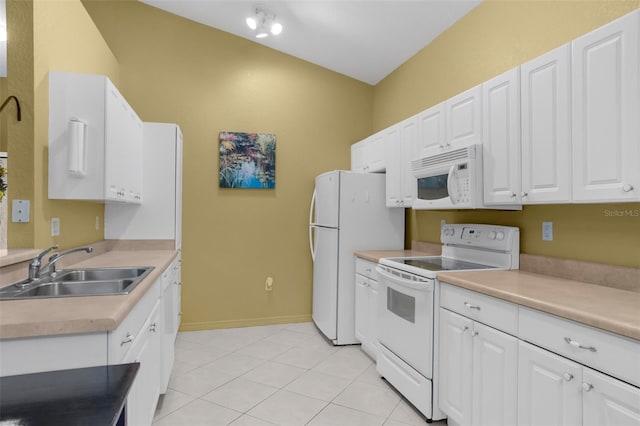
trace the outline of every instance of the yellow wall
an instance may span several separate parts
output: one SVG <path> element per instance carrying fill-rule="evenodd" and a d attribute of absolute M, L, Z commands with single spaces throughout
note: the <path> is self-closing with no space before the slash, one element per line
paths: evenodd
<path fill-rule="evenodd" d="M 8 0 L 7 5 L 9 42 L 8 73 L 8 94 L 16 94 L 21 101 L 23 116 L 23 122 L 8 123 L 9 169 L 9 186 L 10 199 L 27 199 L 31 201 L 31 221 L 26 224 L 9 224 L 9 248 L 32 247 L 44 248 L 57 243 L 63 249 L 101 240 L 103 236 L 104 205 L 96 203 L 71 201 L 49 200 L 47 184 L 48 176 L 48 71 L 53 70 L 106 74 L 118 83 L 118 64 L 79 0 L 38 0 L 34 1 Z M 50 221 L 52 217 L 60 217 L 61 235 L 55 238 L 50 236 Z M 100 221 L 100 229 L 95 229 L 96 216 Z"/>
<path fill-rule="evenodd" d="M 85 5 L 121 65 L 121 88 L 125 96 L 144 121 L 175 122 L 181 126 L 184 136 L 183 246 L 183 330 L 309 320 L 311 311 L 312 267 L 307 239 L 308 211 L 316 174 L 329 170 L 349 167 L 350 144 L 371 133 L 372 87 L 241 38 L 169 14 L 138 2 L 85 1 Z M 218 134 L 222 131 L 269 132 L 277 136 L 275 190 L 218 189 Z M 265 281 L 268 276 L 274 277 L 273 292 L 264 292 Z"/>
<path fill-rule="evenodd" d="M 486 0 L 376 86 L 374 90 L 374 131 L 382 129 L 540 55 L 639 7 L 640 1 L 556 1 Z M 440 219 L 450 222 L 494 223 L 521 227 L 521 250 L 526 253 L 640 267 L 640 203 L 597 205 L 525 206 L 522 212 L 478 211 L 409 211 L 407 239 L 439 242 Z M 542 221 L 554 221 L 554 241 L 541 241 Z"/>

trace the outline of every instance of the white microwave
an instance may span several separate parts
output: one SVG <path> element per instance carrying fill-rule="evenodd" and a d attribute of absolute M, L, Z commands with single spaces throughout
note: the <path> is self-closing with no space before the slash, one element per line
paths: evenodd
<path fill-rule="evenodd" d="M 483 208 L 482 161 L 482 146 L 478 144 L 418 159 L 412 161 L 412 171 L 415 178 L 416 190 L 416 197 L 412 205 L 413 209 L 421 210 L 430 209 L 464 209 Z"/>

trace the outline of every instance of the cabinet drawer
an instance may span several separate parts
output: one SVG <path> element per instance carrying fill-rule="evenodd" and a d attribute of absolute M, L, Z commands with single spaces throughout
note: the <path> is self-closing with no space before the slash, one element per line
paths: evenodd
<path fill-rule="evenodd" d="M 123 321 L 114 331 L 109 332 L 108 341 L 108 364 L 118 364 L 123 360 L 130 349 L 134 340 L 151 312 L 156 302 L 160 296 L 161 286 L 161 276 L 147 291 L 145 294 Z"/>
<path fill-rule="evenodd" d="M 581 324 L 549 314 L 520 307 L 519 316 L 519 334 L 520 338 L 591 367 L 640 387 L 640 342 Z"/>
<path fill-rule="evenodd" d="M 518 321 L 518 308 L 515 304 L 476 292 L 451 285 L 445 283 L 441 283 L 440 298 L 440 306 L 465 316 L 513 335 L 517 334 L 518 329 L 517 325 Z"/>
<path fill-rule="evenodd" d="M 375 280 L 378 281 L 376 270 L 375 272 L 376 263 L 366 260 L 360 258 L 356 258 L 356 263 L 355 265 L 356 273 Z"/>

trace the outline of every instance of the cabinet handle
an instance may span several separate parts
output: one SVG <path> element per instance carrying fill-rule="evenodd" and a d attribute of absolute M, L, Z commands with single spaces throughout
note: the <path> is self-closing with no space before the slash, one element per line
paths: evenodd
<path fill-rule="evenodd" d="M 569 337 L 565 337 L 564 339 L 566 343 L 567 343 L 574 347 L 581 349 L 588 350 L 592 352 L 596 352 L 597 351 L 595 347 L 591 346 L 584 346 L 578 342 L 573 340 Z"/>
<path fill-rule="evenodd" d="M 592 390 L 593 389 L 593 385 L 589 383 L 583 381 L 582 388 L 584 392 L 588 392 Z"/>
<path fill-rule="evenodd" d="M 129 333 L 128 332 L 126 336 L 121 342 L 121 346 L 122 346 L 133 341 L 133 336 Z"/>
<path fill-rule="evenodd" d="M 464 306 L 468 308 L 469 309 L 474 309 L 479 311 L 480 310 L 480 306 L 469 304 L 471 303 L 465 302 L 464 301 Z"/>
<path fill-rule="evenodd" d="M 625 184 L 622 189 L 623 189 L 624 192 L 629 192 L 633 190 L 634 189 L 632 185 L 628 184 Z"/>
<path fill-rule="evenodd" d="M 565 372 L 563 375 L 564 380 L 568 382 L 572 380 L 575 377 L 572 374 Z"/>

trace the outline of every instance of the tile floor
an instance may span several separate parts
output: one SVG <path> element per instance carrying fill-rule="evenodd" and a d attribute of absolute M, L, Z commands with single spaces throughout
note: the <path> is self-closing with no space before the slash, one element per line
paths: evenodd
<path fill-rule="evenodd" d="M 373 361 L 356 346 L 334 347 L 323 338 L 312 323 L 291 324 L 178 333 L 175 364 L 167 393 L 160 399 L 154 420 L 153 426 L 250 425 L 370 426 L 381 425 L 391 426 L 426 425 L 426 420 L 377 374 Z M 447 424 L 443 421 L 431 425 Z"/>

